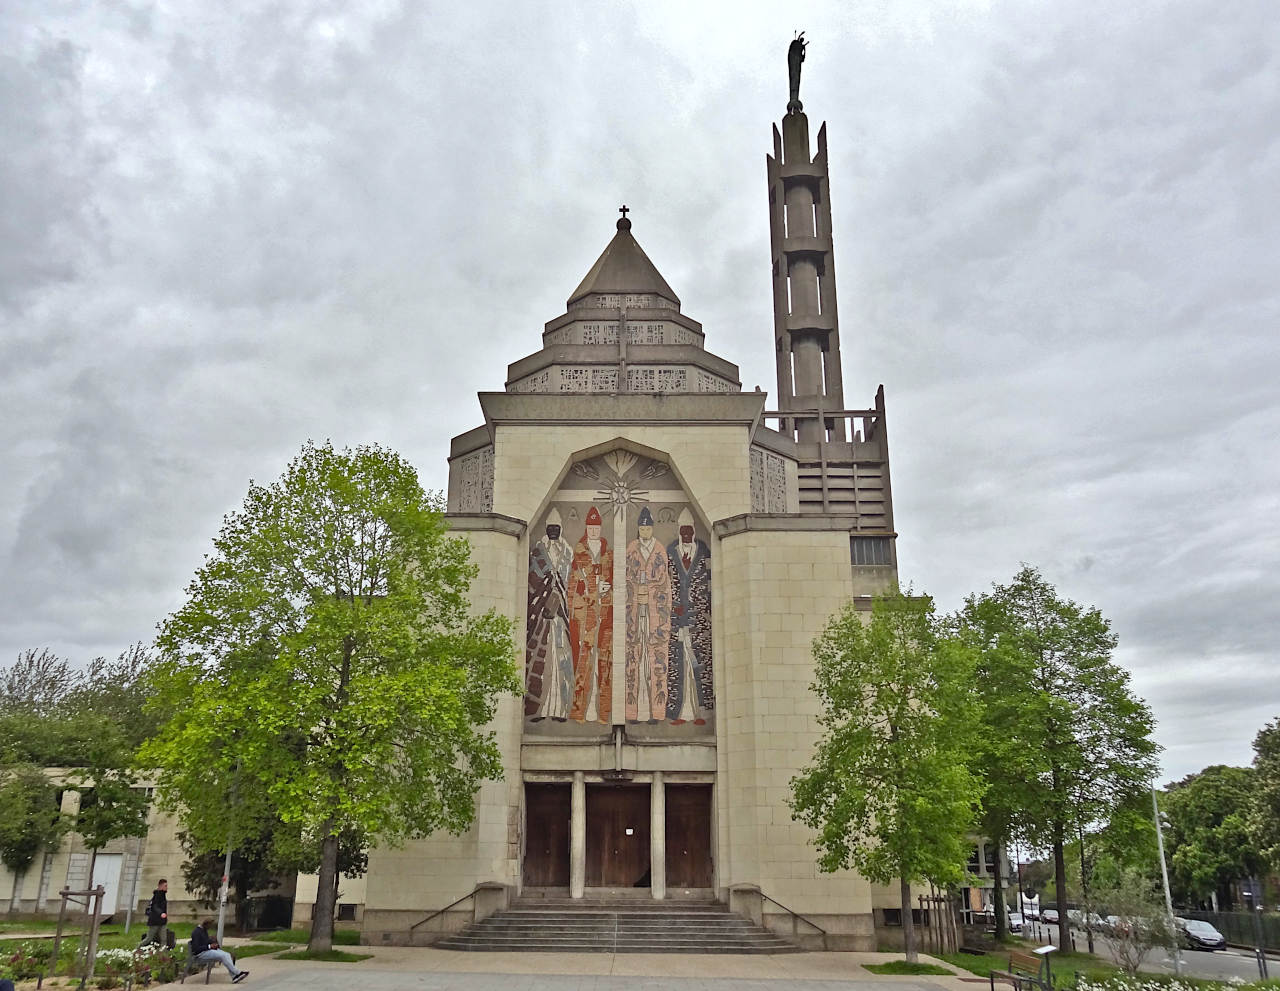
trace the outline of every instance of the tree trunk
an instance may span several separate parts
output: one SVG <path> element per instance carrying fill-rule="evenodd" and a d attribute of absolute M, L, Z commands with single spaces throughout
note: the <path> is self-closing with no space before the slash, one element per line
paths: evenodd
<path fill-rule="evenodd" d="M 910 897 L 910 883 L 904 876 L 900 881 L 900 894 L 902 906 L 902 919 L 904 938 L 905 959 L 909 964 L 918 962 L 917 944 Z"/>
<path fill-rule="evenodd" d="M 330 822 L 322 846 L 316 900 L 314 905 L 311 933 L 308 949 L 312 952 L 327 952 L 332 949 L 335 908 L 336 880 L 338 857 L 338 838 Z"/>
<path fill-rule="evenodd" d="M 1078 832 L 1081 860 L 1081 894 L 1082 908 L 1087 940 L 1087 948 L 1090 955 L 1095 952 L 1092 918 L 1093 914 L 1090 894 L 1089 879 L 1083 825 L 1079 824 Z"/>
<path fill-rule="evenodd" d="M 1064 825 L 1060 822 L 1055 822 L 1053 832 L 1053 850 L 1059 933 L 1059 947 L 1061 952 L 1071 951 L 1070 930 L 1070 921 L 1066 908 L 1067 890 L 1064 844 Z"/>
<path fill-rule="evenodd" d="M 995 915 L 995 938 L 998 943 L 1008 937 L 1005 900 L 1005 895 L 1003 887 L 1002 856 L 1004 845 L 1003 840 L 993 838 L 994 856 L 993 878 L 994 882 L 993 904 Z"/>

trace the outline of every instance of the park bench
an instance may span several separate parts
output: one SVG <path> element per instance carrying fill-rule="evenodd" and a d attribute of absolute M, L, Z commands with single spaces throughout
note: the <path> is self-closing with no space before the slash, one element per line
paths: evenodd
<path fill-rule="evenodd" d="M 1052 991 L 1052 978 L 1046 956 L 1011 949 L 1009 956 L 1009 965 L 1007 970 L 993 970 L 990 974 L 991 991 L 995 991 L 996 981 L 1011 984 L 1016 991 Z"/>
<path fill-rule="evenodd" d="M 185 961 L 182 968 L 180 983 L 185 984 L 186 976 L 198 973 L 202 968 L 205 973 L 205 984 L 209 983 L 213 971 L 216 965 L 216 961 L 205 963 L 197 961 L 191 951 L 190 944 L 188 942 Z"/>

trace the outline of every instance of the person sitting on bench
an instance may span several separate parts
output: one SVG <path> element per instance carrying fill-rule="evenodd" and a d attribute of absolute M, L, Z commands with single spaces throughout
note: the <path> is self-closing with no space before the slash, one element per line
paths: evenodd
<path fill-rule="evenodd" d="M 230 953 L 219 948 L 219 944 L 209 938 L 208 929 L 213 923 L 213 919 L 206 919 L 193 929 L 189 945 L 193 959 L 200 964 L 221 963 L 226 967 L 232 978 L 232 983 L 239 983 L 249 975 L 248 971 L 237 968 Z"/>

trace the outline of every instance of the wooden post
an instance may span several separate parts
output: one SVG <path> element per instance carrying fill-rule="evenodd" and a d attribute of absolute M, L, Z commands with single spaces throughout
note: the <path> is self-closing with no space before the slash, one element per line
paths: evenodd
<path fill-rule="evenodd" d="M 95 964 L 102 903 L 105 895 L 105 886 L 99 885 L 87 892 L 87 900 L 91 907 L 91 914 L 85 959 L 84 975 L 80 985 L 83 989 L 86 982 L 92 979 Z"/>
<path fill-rule="evenodd" d="M 65 887 L 60 892 L 61 900 L 60 909 L 50 963 L 50 976 L 52 977 L 56 972 L 58 960 L 59 945 L 62 937 L 63 925 L 65 917 L 69 888 Z"/>

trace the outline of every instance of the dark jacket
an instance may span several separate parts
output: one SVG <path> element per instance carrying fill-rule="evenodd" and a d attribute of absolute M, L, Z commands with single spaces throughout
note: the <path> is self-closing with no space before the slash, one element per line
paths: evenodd
<path fill-rule="evenodd" d="M 149 926 L 158 926 L 166 923 L 167 905 L 167 896 L 165 891 L 156 888 L 146 910 L 146 921 Z"/>
<path fill-rule="evenodd" d="M 216 943 L 211 940 L 203 926 L 197 926 L 193 929 L 190 941 L 190 949 L 192 957 L 197 957 L 202 953 L 212 948 L 216 948 Z"/>

